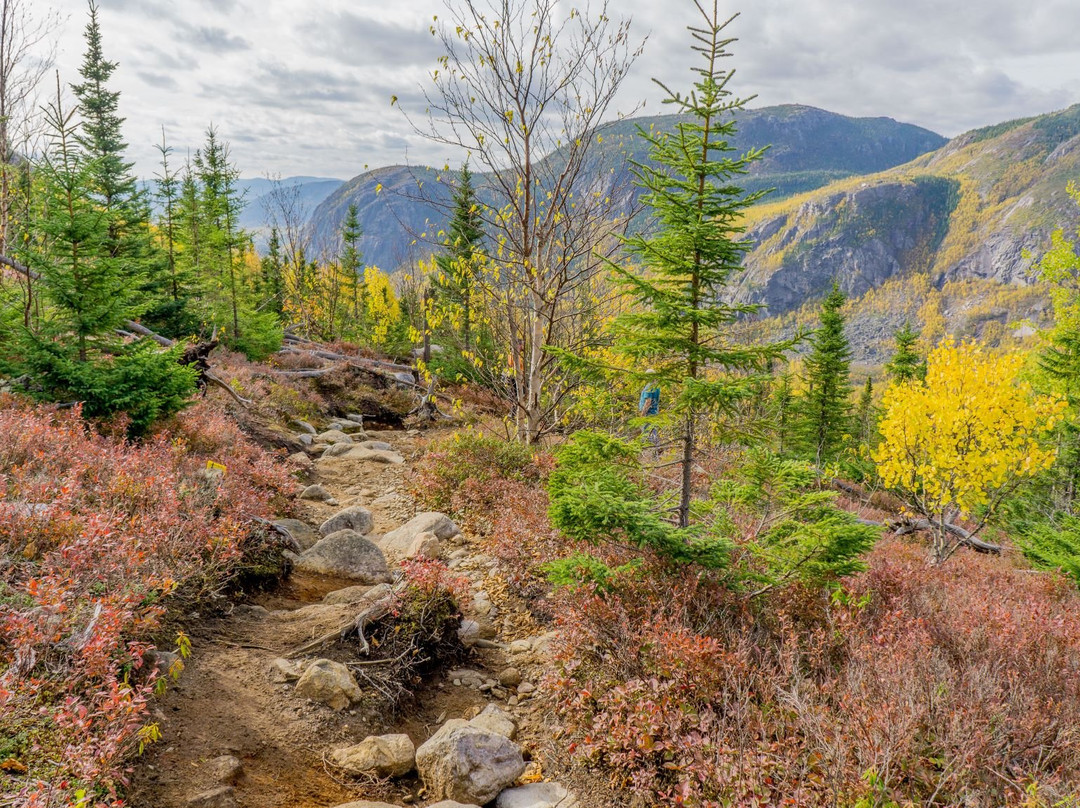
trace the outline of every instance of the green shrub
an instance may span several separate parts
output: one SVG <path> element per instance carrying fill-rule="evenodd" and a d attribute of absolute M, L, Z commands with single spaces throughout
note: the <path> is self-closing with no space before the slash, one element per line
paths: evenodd
<path fill-rule="evenodd" d="M 172 415 L 187 406 L 195 390 L 196 370 L 178 364 L 183 345 L 164 351 L 145 339 L 117 348 L 117 354 L 102 359 L 79 361 L 75 347 L 57 342 L 29 337 L 22 344 L 21 370 L 30 374 L 35 383 L 30 393 L 39 400 L 66 403 L 81 403 L 83 414 L 91 418 L 107 418 L 123 413 L 129 420 L 128 432 L 132 436 L 142 435 L 157 420 Z"/>

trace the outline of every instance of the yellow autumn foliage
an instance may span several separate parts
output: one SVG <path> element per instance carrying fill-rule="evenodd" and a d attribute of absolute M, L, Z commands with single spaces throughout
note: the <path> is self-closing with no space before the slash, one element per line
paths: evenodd
<path fill-rule="evenodd" d="M 885 485 L 905 492 L 926 516 L 934 520 L 954 510 L 964 516 L 995 501 L 994 496 L 1021 478 L 1030 477 L 1048 468 L 1055 460 L 1055 450 L 1042 447 L 1043 439 L 1062 417 L 1065 402 L 1055 397 L 1034 394 L 1029 384 L 1018 378 L 1024 361 L 1022 355 L 992 355 L 977 343 L 965 342 L 958 344 L 948 337 L 929 356 L 926 380 L 891 385 L 883 396 L 882 441 L 873 457 Z"/>
<path fill-rule="evenodd" d="M 376 267 L 370 266 L 364 269 L 365 296 L 368 319 L 370 325 L 372 343 L 379 347 L 385 346 L 393 329 L 401 321 L 401 311 L 399 302 L 390 278 Z"/>

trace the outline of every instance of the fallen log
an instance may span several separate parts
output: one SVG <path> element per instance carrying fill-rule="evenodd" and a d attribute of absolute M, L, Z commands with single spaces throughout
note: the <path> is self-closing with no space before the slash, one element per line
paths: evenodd
<path fill-rule="evenodd" d="M 959 542 L 981 553 L 1000 555 L 1003 550 L 1001 546 L 983 541 L 961 526 L 946 521 L 943 525 L 945 530 L 959 540 Z M 898 536 L 905 535 L 922 530 L 934 530 L 939 527 L 928 519 L 913 519 L 909 517 L 902 517 L 886 520 L 883 526 L 891 530 Z"/>

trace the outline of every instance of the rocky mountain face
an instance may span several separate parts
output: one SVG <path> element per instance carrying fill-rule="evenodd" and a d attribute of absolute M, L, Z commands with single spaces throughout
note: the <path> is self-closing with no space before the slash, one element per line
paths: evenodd
<path fill-rule="evenodd" d="M 908 163 L 879 173 L 840 181 L 823 188 L 752 209 L 747 216 L 748 235 L 754 246 L 748 256 L 740 296 L 765 305 L 774 317 L 803 309 L 809 315 L 835 279 L 852 300 L 851 317 L 866 326 L 866 310 L 878 310 L 880 330 L 869 328 L 856 335 L 860 358 L 873 362 L 893 330 L 909 318 L 923 327 L 941 317 L 942 327 L 952 333 L 1000 339 L 1024 331 L 1016 322 L 1044 318 L 1048 310 L 1031 271 L 1056 228 L 1074 232 L 1079 215 L 1065 188 L 1080 175 L 1080 109 L 1080 105 L 1059 112 L 969 132 Z M 911 306 L 914 289 L 921 298 L 921 306 Z"/>
<path fill-rule="evenodd" d="M 770 145 L 763 159 L 757 162 L 746 182 L 747 190 L 775 189 L 769 198 L 776 199 L 818 188 L 837 180 L 892 168 L 940 147 L 947 141 L 933 132 L 886 118 L 856 119 L 797 104 L 743 111 L 739 116 L 739 133 L 733 145 L 740 151 Z M 439 251 L 455 170 L 439 172 L 425 167 L 396 166 L 367 172 L 341 186 L 315 209 L 312 222 L 316 244 L 334 243 L 349 204 L 357 204 L 365 235 L 361 243 L 365 261 L 390 271 L 413 259 Z M 611 194 L 629 210 L 637 203 L 639 192 L 632 184 L 631 161 L 646 162 L 648 147 L 636 130 L 670 131 L 679 119 L 675 116 L 629 118 L 603 127 L 584 175 L 593 183 L 588 190 Z M 482 199 L 485 194 L 485 177 L 475 178 Z"/>

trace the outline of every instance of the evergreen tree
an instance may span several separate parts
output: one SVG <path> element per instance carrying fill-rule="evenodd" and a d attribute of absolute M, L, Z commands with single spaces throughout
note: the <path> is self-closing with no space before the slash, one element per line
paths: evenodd
<path fill-rule="evenodd" d="M 282 316 L 284 308 L 285 293 L 281 245 L 279 232 L 275 226 L 271 231 L 267 247 L 267 254 L 261 259 L 261 272 L 257 292 L 263 298 L 262 306 Z"/>
<path fill-rule="evenodd" d="M 792 378 L 790 372 L 785 372 L 780 375 L 773 392 L 773 399 L 778 449 L 778 454 L 782 455 L 791 448 L 794 416 L 796 398 L 792 383 Z"/>
<path fill-rule="evenodd" d="M 40 274 L 54 309 L 49 331 L 73 338 L 79 362 L 89 361 L 97 342 L 115 343 L 114 329 L 133 314 L 132 289 L 120 259 L 110 253 L 109 217 L 103 215 L 94 197 L 96 182 L 96 163 L 80 146 L 74 111 L 63 111 L 58 91 L 57 100 L 45 109 L 45 120 L 50 132 L 49 146 L 35 174 L 39 209 L 35 221 L 39 249 L 30 255 L 30 266 Z"/>
<path fill-rule="evenodd" d="M 126 344 L 118 338 L 115 329 L 140 311 L 133 301 L 135 291 L 124 266 L 129 262 L 113 253 L 112 221 L 102 210 L 96 194 L 96 164 L 79 144 L 74 113 L 62 111 L 58 86 L 57 101 L 46 109 L 46 121 L 51 131 L 49 146 L 35 173 L 36 190 L 30 268 L 40 274 L 49 306 L 47 322 L 37 333 L 26 328 L 7 357 L 0 352 L 0 360 L 34 379 L 28 392 L 42 400 L 80 402 L 87 417 L 106 417 L 121 411 L 129 416 L 131 434 L 141 434 L 158 418 L 175 412 L 185 405 L 194 389 L 195 371 L 178 363 L 182 346 L 163 352 L 149 339 Z"/>
<path fill-rule="evenodd" d="M 83 81 L 72 86 L 80 107 L 83 123 L 79 139 L 93 163 L 93 170 L 95 189 L 107 211 L 136 215 L 139 199 L 135 178 L 131 171 L 134 164 L 125 160 L 127 146 L 122 135 L 123 120 L 118 113 L 120 92 L 108 89 L 108 84 L 118 64 L 104 58 L 96 0 L 89 0 L 89 21 L 85 30 L 86 50 L 80 72 Z"/>
<path fill-rule="evenodd" d="M 462 347 L 466 351 L 471 351 L 473 340 L 473 323 L 472 296 L 476 273 L 476 261 L 483 249 L 484 228 L 470 170 L 466 162 L 461 169 L 458 183 L 453 192 L 453 211 L 446 244 L 448 252 L 436 258 L 438 274 L 433 285 L 439 296 L 460 310 Z"/>
<path fill-rule="evenodd" d="M 750 244 L 743 236 L 742 215 L 763 193 L 746 193 L 735 183 L 765 151 L 757 148 L 739 156 L 730 142 L 737 130 L 732 114 L 746 102 L 732 98 L 727 86 L 732 74 L 721 69 L 727 43 L 716 7 L 710 12 L 697 4 L 705 25 L 690 29 L 705 62 L 694 70 L 698 77 L 690 95 L 683 96 L 660 84 L 667 94 L 666 102 L 682 115 L 670 136 L 639 130 L 639 136 L 649 142 L 651 162 L 633 165 L 656 225 L 654 232 L 626 238 L 626 249 L 646 270 L 612 265 L 618 285 L 635 305 L 614 324 L 616 348 L 626 359 L 639 383 L 657 384 L 662 390 L 663 410 L 654 422 L 671 427 L 680 443 L 681 476 L 677 523 L 684 528 L 690 524 L 692 473 L 703 418 L 733 414 L 738 402 L 752 394 L 770 362 L 781 358 L 792 342 L 743 346 L 732 340 L 730 329 L 740 318 L 758 311 L 761 306 L 731 303 L 730 285 Z"/>
<path fill-rule="evenodd" d="M 805 392 L 801 405 L 801 429 L 803 444 L 819 465 L 837 456 L 849 432 L 851 417 L 851 391 L 849 380 L 851 350 L 844 331 L 844 317 L 841 311 L 847 299 L 836 283 L 822 305 L 820 326 L 811 339 L 812 350 L 805 364 Z"/>
<path fill-rule="evenodd" d="M 860 444 L 868 449 L 872 448 L 877 430 L 878 411 L 874 404 L 874 391 L 872 379 L 868 376 L 860 394 L 856 408 L 856 422 Z"/>
<path fill-rule="evenodd" d="M 238 265 L 246 236 L 236 225 L 243 206 L 243 198 L 237 186 L 240 172 L 231 164 L 228 144 L 220 140 L 213 126 L 207 129 L 206 143 L 194 156 L 194 172 L 198 191 L 196 217 L 203 260 L 203 272 L 215 294 L 213 304 L 215 317 L 222 317 L 230 323 L 229 336 L 234 341 L 241 337 L 241 317 L 243 286 Z"/>
<path fill-rule="evenodd" d="M 901 383 L 917 379 L 925 379 L 926 369 L 926 361 L 920 358 L 915 347 L 920 335 L 906 322 L 903 327 L 894 334 L 896 349 L 891 361 L 886 365 L 886 370 L 895 381 Z"/>
<path fill-rule="evenodd" d="M 341 269 L 349 280 L 352 293 L 352 316 L 355 331 L 360 331 L 366 307 L 362 265 L 362 255 L 359 249 L 359 242 L 363 232 L 359 222 L 357 205 L 351 202 L 342 225 L 341 235 L 343 248 L 340 260 Z"/>

